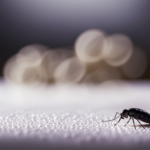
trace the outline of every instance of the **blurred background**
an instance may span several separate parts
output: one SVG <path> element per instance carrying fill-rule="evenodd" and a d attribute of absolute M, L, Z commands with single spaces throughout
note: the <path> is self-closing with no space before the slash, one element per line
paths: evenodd
<path fill-rule="evenodd" d="M 150 55 L 150 0 L 90 0 L 78 0 L 74 1 L 64 0 L 21 0 L 1 0 L 0 3 L 0 76 L 5 78 L 8 82 L 20 84 L 33 84 L 37 85 L 53 83 L 100 83 L 109 80 L 133 80 L 137 79 L 148 80 L 150 79 L 150 69 L 149 65 Z"/>

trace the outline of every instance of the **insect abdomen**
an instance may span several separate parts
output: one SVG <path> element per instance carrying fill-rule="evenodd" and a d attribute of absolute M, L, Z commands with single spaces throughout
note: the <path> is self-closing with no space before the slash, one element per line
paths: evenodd
<path fill-rule="evenodd" d="M 144 111 L 140 110 L 139 109 L 138 114 L 139 114 L 137 118 L 138 119 L 144 122 L 149 123 L 150 123 L 150 114 Z"/>

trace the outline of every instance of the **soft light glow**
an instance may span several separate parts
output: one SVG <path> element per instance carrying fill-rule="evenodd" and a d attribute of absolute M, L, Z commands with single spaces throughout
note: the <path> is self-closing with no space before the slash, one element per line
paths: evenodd
<path fill-rule="evenodd" d="M 75 83 L 80 81 L 82 79 L 85 74 L 86 70 L 83 64 L 75 57 L 67 59 L 60 64 L 57 68 L 54 74 L 55 81 L 58 82 L 71 82 Z"/>
<path fill-rule="evenodd" d="M 33 44 L 23 47 L 19 52 L 19 53 L 14 56 L 6 63 L 4 71 L 4 75 L 6 80 L 11 83 L 24 84 L 37 85 L 45 82 L 45 78 L 46 78 L 44 73 L 45 73 L 42 69 L 40 65 L 41 65 L 42 57 L 45 51 L 49 50 L 48 49 L 47 47 L 39 44 Z"/>
<path fill-rule="evenodd" d="M 105 60 L 109 65 L 114 66 L 120 66 L 124 64 L 129 59 L 131 55 L 133 50 L 133 46 L 131 41 L 127 36 L 120 34 L 114 34 L 116 35 L 112 35 L 108 37 L 108 43 L 105 48 L 104 54 L 105 56 Z"/>
<path fill-rule="evenodd" d="M 17 62 L 16 61 L 16 55 L 12 57 L 7 62 L 4 69 L 4 76 L 7 82 L 8 81 L 9 83 L 13 83 L 11 82 L 16 83 L 18 84 L 21 83 L 21 78 L 23 70 L 23 67 L 19 66 Z"/>
<path fill-rule="evenodd" d="M 110 66 L 103 62 L 104 63 L 99 64 L 99 67 L 94 71 L 86 74 L 86 75 L 83 80 L 84 83 L 101 83 L 105 81 L 111 80 L 115 80 L 123 78 L 120 76 L 122 76 L 121 72 L 116 68 Z"/>
<path fill-rule="evenodd" d="M 38 44 L 34 44 L 26 46 L 19 51 L 19 53 L 14 56 L 6 63 L 4 71 L 4 75 L 6 80 L 12 83 L 22 84 L 29 85 L 43 85 L 53 83 L 101 83 L 105 81 L 119 80 L 125 78 L 125 75 L 130 78 L 138 78 L 142 76 L 146 69 L 147 65 L 147 60 L 146 56 L 140 48 L 133 51 L 133 46 L 131 40 L 127 36 L 120 34 L 111 35 L 111 36 L 105 34 L 101 30 L 91 29 L 93 30 L 88 30 L 81 34 L 77 39 L 75 43 L 75 51 L 73 46 L 66 48 L 49 49 L 42 45 Z M 122 66 L 122 73 L 118 66 Z"/>
<path fill-rule="evenodd" d="M 29 45 L 22 48 L 17 55 L 16 61 L 18 61 L 16 62 L 22 66 L 24 65 L 25 66 L 36 66 L 40 64 L 41 62 L 42 56 L 44 52 L 48 50 L 48 47 L 44 46 L 45 45 L 35 44 L 31 44 L 33 45 Z"/>
<path fill-rule="evenodd" d="M 47 77 L 46 77 L 48 82 L 54 82 L 54 74 L 55 70 L 60 63 L 66 59 L 72 56 L 73 56 L 73 55 L 72 51 L 71 51 L 64 49 L 57 49 L 55 50 L 50 50 L 44 53 L 41 64 L 41 66 Z"/>
<path fill-rule="evenodd" d="M 102 52 L 106 41 L 105 40 L 105 36 L 103 32 L 99 30 L 93 30 L 95 29 L 86 31 L 80 35 L 76 41 L 75 45 L 75 49 L 77 56 L 82 62 L 87 63 L 94 63 L 99 61 L 102 60 L 103 57 Z"/>
<path fill-rule="evenodd" d="M 13 83 L 21 85 L 26 84 L 38 86 L 44 83 L 45 83 L 45 77 L 41 71 L 41 69 L 39 65 L 35 66 L 32 66 L 32 63 L 31 66 L 28 66 L 23 64 L 19 64 L 17 61 L 17 57 L 16 55 L 14 56 L 9 60 L 5 66 L 4 73 L 4 74 L 6 81 L 7 81 L 12 84 Z"/>

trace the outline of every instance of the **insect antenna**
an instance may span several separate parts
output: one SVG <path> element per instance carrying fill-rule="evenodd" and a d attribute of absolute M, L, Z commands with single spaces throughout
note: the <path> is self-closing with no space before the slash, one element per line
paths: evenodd
<path fill-rule="evenodd" d="M 111 120 L 103 121 L 101 122 L 107 122 L 112 121 L 120 117 L 120 116 L 117 117 Z"/>

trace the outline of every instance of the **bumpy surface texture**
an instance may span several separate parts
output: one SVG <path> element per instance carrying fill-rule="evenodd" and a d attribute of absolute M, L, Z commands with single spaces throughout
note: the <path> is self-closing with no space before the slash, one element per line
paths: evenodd
<path fill-rule="evenodd" d="M 150 98 L 149 93 L 149 84 L 134 83 L 129 85 L 127 84 L 120 84 L 116 86 L 112 85 L 110 86 L 106 85 L 85 87 L 87 86 L 74 86 L 70 85 L 65 87 L 64 86 L 46 87 L 42 89 L 34 89 L 11 87 L 1 82 L 1 94 L 0 98 L 1 102 L 0 117 L 0 148 L 7 149 L 50 149 L 48 148 L 57 149 L 108 149 L 114 149 L 118 148 L 125 149 L 149 149 L 150 145 L 150 127 L 146 124 L 144 130 L 136 121 L 136 131 L 132 125 L 132 119 L 127 127 L 122 126 L 129 120 L 127 119 L 122 120 L 116 127 L 114 124 L 117 120 L 110 122 L 103 123 L 102 120 L 112 119 L 117 111 L 121 113 L 124 108 L 138 107 L 150 112 L 149 103 L 148 99 Z"/>

